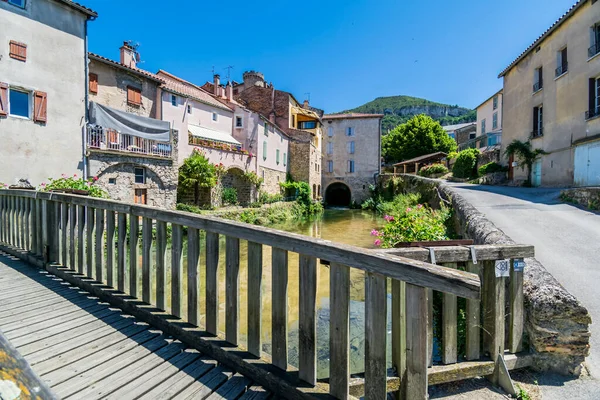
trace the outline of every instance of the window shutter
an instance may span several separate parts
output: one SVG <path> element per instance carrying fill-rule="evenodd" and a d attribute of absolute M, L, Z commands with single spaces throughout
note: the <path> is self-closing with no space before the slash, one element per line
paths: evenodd
<path fill-rule="evenodd" d="M 9 52 L 9 57 L 21 61 L 26 61 L 27 45 L 23 43 L 21 43 L 11 40 L 9 44 L 10 47 Z"/>
<path fill-rule="evenodd" d="M 89 73 L 89 92 L 92 93 L 97 94 L 98 92 L 98 75 L 94 73 Z"/>
<path fill-rule="evenodd" d="M 0 83 L 0 116 L 7 116 L 8 112 L 8 84 L 1 82 Z"/>
<path fill-rule="evenodd" d="M 539 71 L 539 85 L 541 89 L 543 86 L 543 67 L 540 66 Z"/>
<path fill-rule="evenodd" d="M 38 91 L 34 91 L 34 122 L 47 122 L 47 93 Z"/>
<path fill-rule="evenodd" d="M 589 78 L 589 102 L 588 109 L 590 112 L 590 117 L 594 112 L 595 114 L 595 98 L 596 84 L 595 79 L 591 78 L 590 80 Z"/>
<path fill-rule="evenodd" d="M 537 130 L 538 122 L 538 116 L 537 107 L 534 107 L 533 110 L 533 129 L 534 135 Z"/>

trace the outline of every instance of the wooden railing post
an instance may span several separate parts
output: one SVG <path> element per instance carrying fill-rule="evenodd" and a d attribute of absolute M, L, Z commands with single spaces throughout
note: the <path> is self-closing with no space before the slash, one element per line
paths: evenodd
<path fill-rule="evenodd" d="M 159 309 L 166 310 L 167 306 L 166 301 L 166 262 L 167 240 L 167 224 L 163 221 L 157 221 L 156 226 L 157 231 L 156 240 L 156 304 Z"/>
<path fill-rule="evenodd" d="M 284 370 L 287 370 L 288 360 L 288 326 L 287 311 L 288 305 L 288 255 L 287 251 L 277 248 L 272 248 L 272 354 L 272 361 L 274 365 Z"/>
<path fill-rule="evenodd" d="M 129 239 L 129 294 L 133 297 L 138 297 L 137 288 L 137 280 L 139 248 L 139 220 L 138 216 L 131 214 L 129 220 L 130 227 L 129 234 L 130 238 Z"/>
<path fill-rule="evenodd" d="M 262 327 L 262 283 L 263 259 L 262 244 L 248 241 L 248 246 L 248 330 L 248 352 L 260 358 L 262 345 L 261 335 Z"/>
<path fill-rule="evenodd" d="M 70 204 L 69 209 L 69 268 L 75 271 L 76 269 L 76 241 L 77 233 L 76 235 L 77 225 L 77 206 L 74 204 Z M 33 236 L 35 239 L 35 234 Z"/>
<path fill-rule="evenodd" d="M 86 209 L 86 273 L 87 277 L 91 278 L 93 277 L 94 257 L 94 238 L 95 216 L 95 210 L 91 207 L 87 206 Z"/>
<path fill-rule="evenodd" d="M 117 289 L 122 292 L 125 292 L 125 278 L 126 260 L 125 256 L 126 252 L 127 230 L 127 214 L 120 212 L 119 211 L 117 219 L 118 217 L 117 260 Z"/>
<path fill-rule="evenodd" d="M 96 223 L 95 232 L 95 279 L 99 282 L 103 282 L 104 252 L 104 226 L 105 222 L 104 217 L 105 214 L 104 209 L 99 208 L 95 210 L 95 225 Z"/>
<path fill-rule="evenodd" d="M 339 399 L 349 399 L 349 330 L 350 270 L 347 266 L 335 263 L 331 263 L 330 268 L 330 375 L 330 394 Z"/>
<path fill-rule="evenodd" d="M 399 386 L 400 388 L 397 394 L 398 399 L 406 399 L 405 389 L 406 369 L 406 283 L 392 278 L 392 312 L 391 316 L 392 320 L 392 364 L 395 369 L 400 381 Z"/>
<path fill-rule="evenodd" d="M 387 348 L 386 344 L 387 334 L 387 280 L 385 276 L 366 272 L 365 277 L 365 399 L 385 399 L 387 394 L 387 376 L 386 353 Z"/>
<path fill-rule="evenodd" d="M 516 260 L 511 260 L 511 270 L 509 288 L 510 319 L 509 330 L 509 351 L 512 353 L 516 353 L 521 351 L 523 346 L 523 319 L 524 315 L 523 304 L 524 299 L 523 288 L 523 268 L 516 269 Z"/>
<path fill-rule="evenodd" d="M 84 239 L 84 235 L 86 223 L 86 208 L 82 205 L 78 205 L 77 208 L 78 212 L 77 223 L 78 232 L 77 237 L 77 270 L 80 274 L 84 274 L 84 263 L 86 259 L 85 254 L 86 252 Z"/>
<path fill-rule="evenodd" d="M 478 360 L 480 357 L 480 335 L 481 329 L 480 300 L 467 299 L 466 304 L 466 360 Z M 466 265 L 466 270 L 479 275 L 479 264 L 475 264 L 470 260 Z"/>
<path fill-rule="evenodd" d="M 218 233 L 208 232 L 206 234 L 206 295 L 206 330 L 213 335 L 218 335 L 219 307 L 219 287 L 218 283 L 219 257 L 219 237 Z"/>
<path fill-rule="evenodd" d="M 171 313 L 178 318 L 182 316 L 181 298 L 183 291 L 183 283 L 182 285 L 183 278 L 182 255 L 183 227 L 177 224 L 172 224 L 172 261 L 171 271 L 172 275 L 171 282 Z"/>
<path fill-rule="evenodd" d="M 115 243 L 114 239 L 115 235 L 115 212 L 111 210 L 106 212 L 106 281 L 108 286 L 114 287 L 114 248 Z"/>
<path fill-rule="evenodd" d="M 407 354 L 406 379 L 405 383 L 406 387 L 406 399 L 427 399 L 428 395 L 428 380 L 427 371 L 429 359 L 428 340 L 428 319 L 426 318 L 428 306 L 428 289 L 410 284 L 406 284 L 407 332 Z"/>
<path fill-rule="evenodd" d="M 68 224 L 68 214 L 69 216 L 68 209 L 69 205 L 66 202 L 60 203 L 61 211 L 61 221 L 60 225 L 61 231 L 61 261 L 63 266 L 68 268 L 73 267 L 69 265 L 68 255 L 69 253 L 67 238 L 68 238 L 67 234 L 68 230 L 67 226 Z"/>
<path fill-rule="evenodd" d="M 32 250 L 31 243 L 31 199 L 27 198 L 24 198 L 24 219 L 23 217 L 24 225 L 24 232 L 25 238 L 24 249 L 28 251 Z"/>
<path fill-rule="evenodd" d="M 6 196 L 0 196 L 0 242 L 5 243 L 6 243 L 4 235 L 5 235 L 6 221 L 5 223 L 6 208 L 5 204 L 6 198 Z"/>
<path fill-rule="evenodd" d="M 484 326 L 483 327 L 483 344 L 484 352 L 488 354 L 491 359 L 496 362 L 499 354 L 504 354 L 505 338 L 505 279 L 500 277 L 496 277 L 495 265 L 495 261 L 485 261 L 484 266 L 482 288 L 482 299 Z M 495 374 L 489 377 L 493 384 L 498 384 L 498 376 Z"/>
<path fill-rule="evenodd" d="M 226 333 L 226 341 L 237 346 L 239 338 L 239 293 L 239 239 L 227 235 L 226 240 Z"/>
<path fill-rule="evenodd" d="M 442 344 L 443 348 L 442 355 L 442 362 L 445 364 L 453 364 L 457 362 L 457 311 L 457 296 L 452 294 L 444 293 L 443 296 L 443 309 L 442 316 L 443 320 L 442 339 Z M 457 269 L 457 264 L 455 263 L 447 263 L 442 266 Z"/>
<path fill-rule="evenodd" d="M 317 377 L 317 368 L 316 317 L 316 302 L 318 275 L 317 263 L 316 258 L 307 256 L 300 254 L 299 259 L 299 285 L 300 289 L 299 300 L 299 378 L 304 381 L 312 385 L 316 385 Z"/>
<path fill-rule="evenodd" d="M 187 314 L 188 322 L 196 326 L 200 325 L 199 324 L 198 293 L 198 286 L 199 282 L 198 275 L 198 264 L 200 253 L 199 231 L 194 228 L 188 228 L 188 244 L 187 267 L 187 300 L 188 312 Z"/>
<path fill-rule="evenodd" d="M 152 282 L 152 273 L 151 269 L 152 261 L 152 219 L 144 217 L 142 221 L 142 302 L 151 303 L 151 293 L 153 285 Z"/>
<path fill-rule="evenodd" d="M 57 233 L 58 227 L 57 203 L 52 201 L 45 201 L 45 240 L 44 240 L 46 252 L 46 256 L 45 261 L 48 263 L 55 263 L 59 261 L 58 240 L 59 238 Z"/>

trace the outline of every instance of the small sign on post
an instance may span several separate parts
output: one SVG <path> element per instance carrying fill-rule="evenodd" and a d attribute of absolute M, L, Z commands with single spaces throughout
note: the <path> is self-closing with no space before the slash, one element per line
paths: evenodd
<path fill-rule="evenodd" d="M 508 259 L 506 260 L 497 260 L 495 263 L 495 273 L 496 277 L 509 277 L 510 275 L 510 260 Z"/>
<path fill-rule="evenodd" d="M 525 267 L 525 261 L 522 259 L 514 259 L 513 265 L 515 266 L 513 267 L 515 272 L 523 272 Z"/>

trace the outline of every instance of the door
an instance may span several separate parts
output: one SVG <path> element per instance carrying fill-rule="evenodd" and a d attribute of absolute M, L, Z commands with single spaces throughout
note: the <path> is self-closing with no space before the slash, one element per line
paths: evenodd
<path fill-rule="evenodd" d="M 147 204 L 147 189 L 135 189 L 135 192 L 134 203 L 139 204 Z"/>
<path fill-rule="evenodd" d="M 531 179 L 532 185 L 536 187 L 541 185 L 541 172 L 542 162 L 541 160 L 537 160 L 533 163 L 532 170 L 532 175 Z"/>
<path fill-rule="evenodd" d="M 600 142 L 596 142 L 576 147 L 575 151 L 574 168 L 574 178 L 576 186 L 596 186 L 600 185 Z"/>

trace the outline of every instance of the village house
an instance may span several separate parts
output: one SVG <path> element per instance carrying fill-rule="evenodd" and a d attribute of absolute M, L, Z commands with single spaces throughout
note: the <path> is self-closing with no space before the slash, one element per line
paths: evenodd
<path fill-rule="evenodd" d="M 381 165 L 381 121 L 384 115 L 380 114 L 368 114 L 353 113 L 349 114 L 340 114 L 324 115 L 322 119 L 324 128 L 324 139 L 322 143 L 322 183 L 325 195 L 325 201 L 328 205 L 347 206 L 353 203 L 361 203 L 370 196 L 369 185 L 376 184 L 376 175 L 380 173 Z"/>
<path fill-rule="evenodd" d="M 64 174 L 81 174 L 83 170 L 82 140 L 86 117 L 85 93 L 87 74 L 87 23 L 97 17 L 96 12 L 76 3 L 66 0 L 5 0 L 0 2 L 0 115 L 0 135 L 2 139 L 2 155 L 0 159 L 0 183 L 13 184 L 20 178 L 28 179 L 35 186 L 47 181 L 49 177 L 57 178 Z"/>
<path fill-rule="evenodd" d="M 132 44 L 126 41 L 120 48 L 120 58 L 118 62 L 93 53 L 89 53 L 89 122 L 85 141 L 88 175 L 98 177 L 97 185 L 106 190 L 113 199 L 151 205 L 164 208 L 174 208 L 176 204 L 177 172 L 177 142 L 168 121 L 162 121 L 161 99 L 164 80 L 156 75 L 138 68 L 139 55 Z"/>
<path fill-rule="evenodd" d="M 466 123 L 451 125 L 444 126 L 442 127 L 449 136 L 456 141 L 457 145 L 461 146 L 460 145 L 476 138 L 477 134 L 477 127 L 476 123 L 472 122 L 470 123 Z"/>
<path fill-rule="evenodd" d="M 536 40 L 498 76 L 504 79 L 503 94 L 503 112 L 502 153 L 513 140 L 530 141 L 533 148 L 545 150 L 546 154 L 533 164 L 531 180 L 534 186 L 574 185 L 579 186 L 600 185 L 600 108 L 600 3 L 594 0 L 580 0 Z M 516 181 L 527 180 L 526 170 L 509 158 L 509 179 Z"/>

